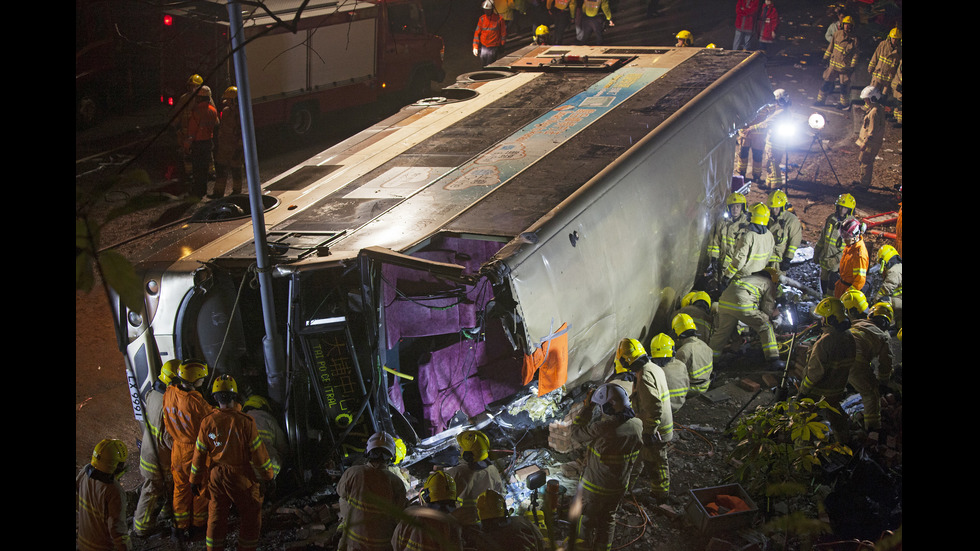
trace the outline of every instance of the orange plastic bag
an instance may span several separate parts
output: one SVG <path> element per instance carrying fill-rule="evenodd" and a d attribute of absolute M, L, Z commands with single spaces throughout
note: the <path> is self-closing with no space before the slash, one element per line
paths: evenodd
<path fill-rule="evenodd" d="M 568 358 L 568 346 L 567 323 L 563 323 L 558 331 L 542 340 L 541 346 L 530 355 L 525 355 L 522 368 L 522 384 L 526 385 L 533 380 L 535 373 L 538 372 L 538 395 L 542 396 L 562 386 L 567 380 Z"/>

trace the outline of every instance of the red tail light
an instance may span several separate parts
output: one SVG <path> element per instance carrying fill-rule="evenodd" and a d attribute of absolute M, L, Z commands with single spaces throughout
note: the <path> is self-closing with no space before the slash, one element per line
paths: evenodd
<path fill-rule="evenodd" d="M 164 15 L 163 22 L 164 26 L 172 26 L 173 24 L 173 19 L 171 15 Z"/>

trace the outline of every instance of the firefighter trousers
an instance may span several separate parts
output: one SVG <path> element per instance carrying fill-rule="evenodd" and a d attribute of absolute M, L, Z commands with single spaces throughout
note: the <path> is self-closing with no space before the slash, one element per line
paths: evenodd
<path fill-rule="evenodd" d="M 257 546 L 261 530 L 261 509 L 260 484 L 254 480 L 251 468 L 236 468 L 218 464 L 213 466 L 209 472 L 209 489 L 210 497 L 206 542 L 208 551 L 224 549 L 229 514 L 232 504 L 236 508 L 240 521 L 238 549 L 242 551 L 254 550 Z"/>
<path fill-rule="evenodd" d="M 173 446 L 171 468 L 173 480 L 173 500 L 174 524 L 177 529 L 184 530 L 192 526 L 200 528 L 207 524 L 209 499 L 206 491 L 202 491 L 200 495 L 194 495 L 190 478 L 190 473 L 194 450 L 194 443 L 186 444 L 175 440 Z"/>

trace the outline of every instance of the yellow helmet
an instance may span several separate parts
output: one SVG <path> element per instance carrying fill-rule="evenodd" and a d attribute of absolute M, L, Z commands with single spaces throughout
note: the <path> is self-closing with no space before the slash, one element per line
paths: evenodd
<path fill-rule="evenodd" d="M 853 309 L 863 312 L 867 311 L 869 304 L 863 292 L 859 290 L 851 288 L 844 292 L 840 298 L 840 300 L 846 311 L 850 311 Z"/>
<path fill-rule="evenodd" d="M 850 16 L 845 16 L 841 21 L 842 24 L 853 24 L 853 18 Z"/>
<path fill-rule="evenodd" d="M 548 35 L 550 32 L 549 26 L 543 24 L 536 27 L 535 32 L 535 36 L 539 37 L 544 35 Z"/>
<path fill-rule="evenodd" d="M 238 94 L 238 90 L 236 86 L 229 86 L 224 92 L 221 99 L 230 100 L 237 100 Z"/>
<path fill-rule="evenodd" d="M 216 394 L 220 392 L 229 392 L 237 394 L 238 390 L 237 382 L 235 380 L 231 375 L 223 374 L 216 378 L 212 386 L 212 394 Z"/>
<path fill-rule="evenodd" d="M 476 462 L 485 460 L 488 457 L 490 444 L 488 437 L 480 431 L 476 430 L 465 430 L 456 437 L 461 456 L 469 462 Z M 467 453 L 471 454 L 471 459 L 467 458 Z"/>
<path fill-rule="evenodd" d="M 883 317 L 887 319 L 890 326 L 894 321 L 894 309 L 889 303 L 883 302 L 879 302 L 872 306 L 870 317 Z"/>
<path fill-rule="evenodd" d="M 681 30 L 676 36 L 676 38 L 682 41 L 687 44 L 691 44 L 693 38 L 690 32 L 686 30 Z"/>
<path fill-rule="evenodd" d="M 627 372 L 631 364 L 646 353 L 641 343 L 637 339 L 623 338 L 620 342 L 617 349 L 615 365 L 617 373 Z"/>
<path fill-rule="evenodd" d="M 188 86 L 192 86 L 196 87 L 202 85 L 204 81 L 202 77 L 198 74 L 194 74 L 189 77 L 188 82 L 187 81 Z"/>
<path fill-rule="evenodd" d="M 679 337 L 688 330 L 696 330 L 696 325 L 691 316 L 683 313 L 679 313 L 674 316 L 671 324 L 672 332 Z"/>
<path fill-rule="evenodd" d="M 177 372 L 178 377 L 184 381 L 192 384 L 205 377 L 208 375 L 208 365 L 202 361 L 196 360 L 183 360 L 179 366 Z"/>
<path fill-rule="evenodd" d="M 158 380 L 168 386 L 174 378 L 179 374 L 177 372 L 181 361 L 176 359 L 170 359 L 161 366 L 160 373 L 158 377 Z"/>
<path fill-rule="evenodd" d="M 771 209 L 784 207 L 788 202 L 788 198 L 786 193 L 782 190 L 774 190 L 768 197 L 767 206 Z"/>
<path fill-rule="evenodd" d="M 243 409 L 261 409 L 270 410 L 271 408 L 269 403 L 267 399 L 260 395 L 254 394 L 246 399 L 243 405 Z"/>
<path fill-rule="evenodd" d="M 856 206 L 856 201 L 852 194 L 846 193 L 839 195 L 835 205 L 845 207 L 849 209 L 854 209 Z"/>
<path fill-rule="evenodd" d="M 898 251 L 894 246 L 886 244 L 880 247 L 877 252 L 877 261 L 883 266 L 889 262 L 892 258 L 898 255 Z"/>
<path fill-rule="evenodd" d="M 901 30 L 896 27 L 892 29 L 891 30 L 888 35 L 889 38 L 902 39 L 902 34 Z"/>
<path fill-rule="evenodd" d="M 651 339 L 650 348 L 650 355 L 652 358 L 673 357 L 674 351 L 674 341 L 666 333 L 660 333 Z"/>
<path fill-rule="evenodd" d="M 423 489 L 420 493 L 420 498 L 423 503 L 455 502 L 456 498 L 456 484 L 454 479 L 443 471 L 436 471 L 429 475 L 423 485 Z"/>
<path fill-rule="evenodd" d="M 125 469 L 128 456 L 128 450 L 124 443 L 120 440 L 114 439 L 103 439 L 94 448 L 91 459 L 91 465 L 96 469 L 104 473 L 112 475 L 120 475 Z"/>
<path fill-rule="evenodd" d="M 754 204 L 749 208 L 750 218 L 750 222 L 754 224 L 759 224 L 764 226 L 768 224 L 770 216 L 769 208 L 764 204 L 760 202 Z"/>
<path fill-rule="evenodd" d="M 477 509 L 479 517 L 481 521 L 486 520 L 507 517 L 506 499 L 494 490 L 487 490 L 477 497 Z"/>
<path fill-rule="evenodd" d="M 692 291 L 683 297 L 681 301 L 681 306 L 686 307 L 698 301 L 704 301 L 710 308 L 711 299 L 707 292 L 701 291 Z"/>
<path fill-rule="evenodd" d="M 742 194 L 737 192 L 733 192 L 726 198 L 726 205 L 739 204 L 746 205 L 747 201 L 746 197 Z"/>
<path fill-rule="evenodd" d="M 837 298 L 829 297 L 822 300 L 813 310 L 814 315 L 823 318 L 826 323 L 835 325 L 845 321 L 846 317 L 843 303 Z"/>
<path fill-rule="evenodd" d="M 404 441 L 400 438 L 394 438 L 395 446 L 395 457 L 393 463 L 395 465 L 399 464 L 407 455 L 407 447 Z"/>

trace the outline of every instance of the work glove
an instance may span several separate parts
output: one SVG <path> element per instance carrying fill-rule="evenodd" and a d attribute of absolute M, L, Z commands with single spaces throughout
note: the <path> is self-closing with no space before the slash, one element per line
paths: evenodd
<path fill-rule="evenodd" d="M 791 260 L 789 259 L 785 259 L 780 262 L 779 267 L 780 271 L 783 272 L 787 272 L 788 270 L 791 266 Z"/>
<path fill-rule="evenodd" d="M 479 49 L 475 47 L 473 49 L 473 54 L 474 56 L 478 56 L 479 54 Z"/>
<path fill-rule="evenodd" d="M 202 494 L 203 488 L 201 485 L 197 484 L 192 484 L 191 486 L 192 494 L 196 496 L 200 496 Z"/>
<path fill-rule="evenodd" d="M 276 480 L 273 479 L 262 482 L 262 493 L 266 500 L 269 500 L 275 496 L 277 488 Z"/>

